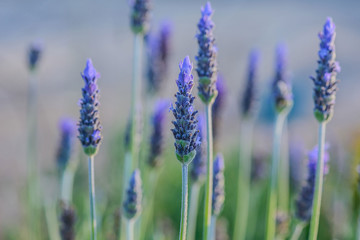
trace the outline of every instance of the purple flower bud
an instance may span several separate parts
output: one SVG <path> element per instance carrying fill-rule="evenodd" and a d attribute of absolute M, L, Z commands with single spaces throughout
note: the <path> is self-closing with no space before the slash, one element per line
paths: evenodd
<path fill-rule="evenodd" d="M 74 240 L 75 238 L 75 229 L 76 215 L 74 210 L 71 206 L 67 206 L 63 205 L 61 210 L 60 223 L 60 236 L 62 240 Z"/>
<path fill-rule="evenodd" d="M 260 56 L 260 52 L 258 50 L 254 49 L 250 52 L 249 60 L 248 73 L 247 81 L 245 89 L 243 96 L 241 100 L 241 105 L 242 115 L 245 117 L 249 117 L 247 116 L 253 115 L 254 112 L 256 96 L 255 97 L 256 91 L 255 87 L 258 76 L 258 68 Z"/>
<path fill-rule="evenodd" d="M 315 187 L 316 173 L 318 153 L 318 147 L 316 146 L 308 155 L 309 160 L 308 165 L 308 175 L 306 183 L 302 188 L 299 195 L 298 199 L 296 201 L 296 217 L 303 221 L 309 221 L 311 218 L 312 210 L 312 206 L 314 194 Z M 328 174 L 329 168 L 327 164 L 329 160 L 329 155 L 327 151 L 328 146 L 325 146 L 324 157 L 323 156 L 324 166 L 324 175 Z"/>
<path fill-rule="evenodd" d="M 214 103 L 213 102 L 217 96 L 217 92 L 215 84 L 217 76 L 217 65 L 216 60 L 217 50 L 214 44 L 215 38 L 214 40 L 213 32 L 214 24 L 211 18 L 213 11 L 209 2 L 205 6 L 201 8 L 201 17 L 198 24 L 198 32 L 196 36 L 199 45 L 198 56 L 196 56 L 197 64 L 197 71 L 199 78 L 198 94 L 202 101 L 206 104 Z"/>
<path fill-rule="evenodd" d="M 179 64 L 180 71 L 178 79 L 176 81 L 178 87 L 178 91 L 175 95 L 176 99 L 175 106 L 171 106 L 170 110 L 172 111 L 176 121 L 172 121 L 175 127 L 171 130 L 175 139 L 175 146 L 177 159 L 183 164 L 187 164 L 191 162 L 195 156 L 197 147 L 200 143 L 198 138 L 198 134 L 197 125 L 196 115 L 198 111 L 194 111 L 193 106 L 194 101 L 195 97 L 192 96 L 191 92 L 193 88 L 193 76 L 191 73 L 193 67 L 188 56 Z"/>
<path fill-rule="evenodd" d="M 140 33 L 144 34 L 148 31 L 149 27 L 149 23 L 150 13 L 149 14 L 150 8 L 150 1 L 148 0 L 133 0 L 131 4 L 132 5 L 131 24 L 132 31 L 136 34 Z"/>
<path fill-rule="evenodd" d="M 291 84 L 287 72 L 286 68 L 287 60 L 287 47 L 283 44 L 278 44 L 276 51 L 276 72 L 275 77 L 273 83 L 273 93 L 275 104 L 275 108 L 278 113 L 282 112 L 283 110 L 291 108 L 293 104 L 293 98 Z"/>
<path fill-rule="evenodd" d="M 206 142 L 205 138 L 205 134 L 206 130 L 205 127 L 205 120 L 203 115 L 198 115 L 198 128 L 199 132 L 198 137 L 202 142 L 202 144 L 199 144 L 196 149 L 196 154 L 192 164 L 191 165 L 190 175 L 194 183 L 195 182 L 199 182 L 203 181 L 206 175 L 206 155 L 204 147 Z"/>
<path fill-rule="evenodd" d="M 151 35 L 150 33 L 147 37 L 147 50 L 148 59 L 147 63 L 148 89 L 150 92 L 155 93 L 159 92 L 166 76 L 168 68 L 168 62 L 170 47 L 170 40 L 172 29 L 170 22 L 163 22 L 161 26 L 160 32 L 158 36 Z"/>
<path fill-rule="evenodd" d="M 84 149 L 84 152 L 89 156 L 95 155 L 97 151 L 99 145 L 102 138 L 101 133 L 102 126 L 100 125 L 98 108 L 99 106 L 99 90 L 97 84 L 97 80 L 100 76 L 96 71 L 92 63 L 91 59 L 88 59 L 86 66 L 83 73 L 81 74 L 85 84 L 84 88 L 82 88 L 82 94 L 83 98 L 81 99 L 80 120 L 78 126 L 79 135 L 78 137 L 80 140 Z"/>
<path fill-rule="evenodd" d="M 151 167 L 155 167 L 159 166 L 160 162 L 160 158 L 159 158 L 163 151 L 164 125 L 165 125 L 166 115 L 168 109 L 169 103 L 169 101 L 165 100 L 160 100 L 156 103 L 155 108 L 155 110 L 152 117 L 152 132 L 150 138 L 150 154 L 148 159 L 148 163 Z"/>
<path fill-rule="evenodd" d="M 61 138 L 57 153 L 56 160 L 57 158 L 57 163 L 58 167 L 61 172 L 65 169 L 70 158 L 71 152 L 72 152 L 73 142 L 75 135 L 76 124 L 73 120 L 68 118 L 65 118 L 61 120 L 60 124 Z"/>
<path fill-rule="evenodd" d="M 36 68 L 39 61 L 40 60 L 43 49 L 43 47 L 41 43 L 37 42 L 36 43 L 32 43 L 29 48 L 28 53 L 28 65 L 30 70 L 34 70 Z"/>
<path fill-rule="evenodd" d="M 139 215 L 141 211 L 142 205 L 141 207 L 142 197 L 142 183 L 139 169 L 135 169 L 131 176 L 129 183 L 129 187 L 127 189 L 125 199 L 123 205 L 124 215 L 128 220 L 133 219 Z"/>
<path fill-rule="evenodd" d="M 212 214 L 216 216 L 218 216 L 220 213 L 223 207 L 225 199 L 225 183 L 224 170 L 225 168 L 223 156 L 220 154 L 218 154 L 215 159 L 213 165 L 213 186 L 212 207 Z"/>
<path fill-rule="evenodd" d="M 334 109 L 338 80 L 335 78 L 340 71 L 339 63 L 335 61 L 335 46 L 334 42 L 336 33 L 335 32 L 335 26 L 331 18 L 328 18 L 324 26 L 323 31 L 319 33 L 320 43 L 320 49 L 318 53 L 319 57 L 318 64 L 318 68 L 316 71 L 316 77 L 310 77 L 314 83 L 314 90 L 313 94 L 314 104 L 314 114 L 316 118 L 319 122 L 327 122 L 332 118 Z"/>
<path fill-rule="evenodd" d="M 217 77 L 216 86 L 216 87 L 218 94 L 213 104 L 212 109 L 212 115 L 213 133 L 213 137 L 215 145 L 217 143 L 217 139 L 220 131 L 219 131 L 222 120 L 221 117 L 225 106 L 227 91 L 224 78 L 220 72 Z"/>

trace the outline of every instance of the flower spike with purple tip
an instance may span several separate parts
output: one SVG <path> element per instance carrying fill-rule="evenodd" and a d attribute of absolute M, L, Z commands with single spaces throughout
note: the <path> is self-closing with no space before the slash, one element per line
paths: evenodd
<path fill-rule="evenodd" d="M 123 205 L 124 214 L 127 219 L 131 220 L 135 218 L 139 215 L 141 211 L 142 193 L 142 183 L 139 169 L 135 169 L 132 175 L 131 176 Z"/>
<path fill-rule="evenodd" d="M 76 126 L 74 121 L 73 120 L 68 118 L 65 118 L 61 120 L 60 125 L 61 135 L 61 139 L 57 153 L 56 158 L 57 160 L 57 164 L 61 173 L 65 169 L 70 158 L 71 153 L 72 149 Z"/>
<path fill-rule="evenodd" d="M 334 43 L 336 34 L 335 31 L 335 25 L 330 17 L 328 18 L 324 26 L 323 31 L 319 33 L 320 45 L 320 49 L 318 53 L 319 58 L 318 63 L 318 68 L 316 71 L 316 77 L 310 77 L 314 83 L 314 90 L 313 97 L 315 106 L 314 109 L 314 114 L 316 118 L 319 122 L 327 122 L 332 118 L 334 109 L 335 101 L 335 95 L 337 90 L 337 86 L 338 80 L 336 79 L 337 73 L 341 72 L 339 64 L 335 59 L 336 55 L 335 50 L 335 45 Z"/>
<path fill-rule="evenodd" d="M 41 43 L 36 42 L 36 43 L 31 44 L 28 51 L 28 65 L 30 70 L 32 70 L 36 69 L 38 63 L 41 57 L 43 49 L 43 47 Z"/>
<path fill-rule="evenodd" d="M 214 44 L 215 40 L 213 34 L 214 23 L 211 18 L 213 13 L 213 11 L 209 2 L 205 6 L 201 8 L 201 17 L 198 24 L 198 34 L 196 35 L 199 47 L 198 56 L 196 56 L 197 64 L 197 71 L 199 78 L 198 94 L 202 101 L 206 104 L 212 104 L 215 99 L 217 95 L 216 84 L 217 73 L 217 69 L 216 58 L 217 52 L 216 48 Z"/>
<path fill-rule="evenodd" d="M 140 33 L 144 34 L 148 31 L 149 27 L 149 23 L 150 13 L 149 14 L 150 8 L 150 1 L 148 0 L 133 0 L 132 3 L 131 25 L 132 31 L 136 34 Z"/>
<path fill-rule="evenodd" d="M 93 66 L 91 59 L 88 59 L 86 66 L 83 73 L 81 74 L 84 81 L 85 85 L 82 90 L 82 94 L 80 115 L 79 128 L 78 126 L 79 134 L 79 138 L 81 142 L 85 152 L 88 156 L 92 156 L 96 154 L 97 150 L 102 138 L 101 133 L 101 127 L 99 119 L 99 114 L 98 110 L 99 104 L 99 90 L 97 84 L 97 80 L 100 76 L 100 74 L 96 72 L 95 68 Z"/>
<path fill-rule="evenodd" d="M 312 212 L 312 207 L 315 187 L 315 183 L 317 163 L 318 151 L 317 145 L 308 155 L 309 162 L 308 163 L 308 176 L 306 181 L 306 185 L 303 186 L 300 193 L 298 198 L 296 201 L 296 217 L 302 221 L 308 222 L 311 218 Z M 327 151 L 325 151 L 323 160 L 325 165 L 324 172 L 325 176 L 329 171 L 329 166 L 327 165 L 329 160 L 329 155 Z M 324 148 L 327 150 L 327 147 Z"/>
<path fill-rule="evenodd" d="M 174 124 L 174 128 L 170 130 L 172 130 L 175 140 L 175 146 L 177 159 L 183 164 L 187 164 L 191 162 L 195 156 L 197 147 L 200 143 L 198 136 L 197 124 L 196 115 L 198 111 L 194 110 L 193 104 L 195 97 L 191 93 L 194 84 L 193 80 L 193 76 L 191 72 L 193 68 L 188 55 L 179 65 L 180 71 L 178 79 L 176 81 L 178 87 L 178 91 L 175 95 L 176 98 L 175 107 L 172 106 L 171 109 L 175 118 L 172 122 Z"/>

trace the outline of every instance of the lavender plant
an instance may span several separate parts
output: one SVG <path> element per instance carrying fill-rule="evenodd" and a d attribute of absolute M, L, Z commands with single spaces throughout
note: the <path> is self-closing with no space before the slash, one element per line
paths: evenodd
<path fill-rule="evenodd" d="M 167 75 L 169 56 L 171 44 L 172 26 L 170 22 L 164 21 L 161 25 L 159 35 L 155 36 L 151 33 L 147 39 L 147 52 L 148 58 L 147 65 L 148 63 L 147 70 L 147 78 L 148 82 L 147 86 L 149 93 L 155 94 L 159 92 Z"/>
<path fill-rule="evenodd" d="M 278 197 L 278 173 L 280 156 L 282 131 L 283 129 L 284 123 L 290 110 L 291 110 L 293 103 L 293 97 L 290 83 L 289 79 L 287 75 L 286 64 L 286 49 L 285 45 L 277 45 L 276 56 L 276 72 L 275 77 L 273 83 L 273 94 L 276 116 L 274 130 L 274 134 L 272 158 L 272 166 L 270 183 L 270 187 L 268 199 L 268 209 L 266 233 L 266 239 L 271 240 L 275 238 L 276 230 L 276 215 L 278 203 L 277 199 Z"/>
<path fill-rule="evenodd" d="M 140 214 L 142 209 L 141 205 L 142 199 L 142 183 L 139 169 L 135 169 L 130 178 L 129 185 L 127 189 L 125 199 L 124 197 L 123 208 L 124 216 L 126 217 L 127 221 L 126 239 L 129 240 L 133 240 L 134 238 L 134 224 L 136 220 L 136 219 Z"/>
<path fill-rule="evenodd" d="M 295 215 L 299 222 L 297 225 L 291 238 L 291 240 L 298 240 L 304 227 L 311 219 L 312 213 L 312 208 L 314 196 L 315 184 L 318 157 L 318 148 L 316 145 L 313 150 L 309 152 L 308 157 L 308 175 L 306 180 L 306 184 L 302 187 L 295 203 Z M 327 151 L 325 151 L 323 160 L 324 162 L 324 176 L 328 173 L 329 169 L 327 164 L 329 160 L 329 155 Z"/>
<path fill-rule="evenodd" d="M 254 49 L 250 52 L 246 86 L 240 102 L 241 108 L 242 118 L 240 146 L 240 152 L 238 181 L 237 198 L 236 215 L 234 231 L 234 239 L 245 239 L 246 235 L 250 190 L 251 166 L 252 144 L 253 132 L 253 128 L 256 109 L 256 84 L 258 76 L 258 68 L 260 55 L 259 51 Z"/>
<path fill-rule="evenodd" d="M 149 22 L 150 0 L 135 0 L 132 4 L 131 24 L 131 28 L 134 34 L 133 66 L 133 70 L 131 107 L 131 129 L 130 140 L 132 169 L 138 168 L 138 144 L 139 138 L 138 134 L 139 122 L 139 109 L 141 109 L 140 98 L 140 88 L 142 48 L 143 43 L 144 35 L 148 30 L 149 26 Z"/>
<path fill-rule="evenodd" d="M 196 57 L 197 63 L 197 68 L 196 70 L 199 78 L 198 93 L 199 97 L 205 105 L 207 137 L 207 175 L 205 187 L 204 223 L 203 230 L 203 239 L 208 239 L 210 232 L 211 217 L 212 195 L 213 154 L 212 118 L 212 106 L 218 93 L 216 87 L 217 68 L 216 59 L 217 51 L 214 42 L 215 40 L 213 34 L 214 23 L 211 18 L 213 13 L 213 11 L 209 2 L 205 6 L 201 8 L 201 17 L 197 26 L 198 28 L 197 39 L 199 47 L 198 54 Z"/>
<path fill-rule="evenodd" d="M 182 190 L 181 221 L 179 239 L 184 240 L 186 239 L 187 229 L 188 201 L 188 166 L 194 158 L 196 154 L 196 149 L 200 143 L 198 135 L 196 115 L 197 113 L 193 106 L 195 97 L 191 93 L 193 86 L 193 76 L 191 73 L 193 67 L 189 57 L 187 55 L 179 66 L 180 72 L 176 83 L 179 91 L 175 95 L 176 99 L 175 106 L 171 106 L 171 110 L 175 118 L 172 122 L 175 127 L 171 130 L 175 139 L 175 150 L 176 156 L 182 165 Z"/>
<path fill-rule="evenodd" d="M 199 132 L 198 136 L 202 143 L 202 144 L 198 146 L 196 150 L 196 154 L 190 169 L 190 175 L 192 182 L 190 200 L 189 220 L 188 239 L 193 240 L 195 239 L 196 228 L 197 224 L 198 204 L 199 202 L 200 190 L 204 182 L 206 175 L 206 167 L 207 169 L 206 163 L 205 148 L 204 144 L 205 140 L 205 121 L 204 116 L 200 114 L 198 117 L 198 125 L 197 125 Z"/>
<path fill-rule="evenodd" d="M 324 151 L 325 137 L 326 123 L 331 120 L 334 110 L 335 98 L 338 80 L 335 78 L 340 71 L 340 66 L 335 60 L 336 55 L 335 52 L 335 25 L 331 18 L 327 18 L 323 28 L 323 31 L 319 33 L 320 45 L 318 65 L 318 69 L 316 71 L 316 77 L 310 77 L 314 83 L 314 90 L 313 94 L 314 104 L 314 113 L 315 117 L 319 123 L 318 144 L 318 158 L 316 172 L 315 188 L 311 221 L 309 239 L 312 240 L 317 239 L 321 202 L 323 183 L 324 161 Z"/>
<path fill-rule="evenodd" d="M 213 138 L 214 146 L 215 150 L 218 143 L 218 138 L 220 130 L 220 126 L 222 121 L 221 117 L 225 106 L 227 91 L 225 84 L 225 80 L 222 74 L 219 73 L 217 76 L 216 87 L 218 93 L 216 98 L 213 104 L 212 109 Z"/>
<path fill-rule="evenodd" d="M 73 208 L 70 206 L 63 205 L 61 208 L 60 225 L 60 234 L 61 240 L 74 240 L 75 238 L 75 228 L 76 218 L 76 214 Z"/>
<path fill-rule="evenodd" d="M 225 169 L 224 159 L 222 155 L 218 154 L 215 159 L 214 161 L 213 174 L 213 186 L 212 205 L 211 230 L 211 234 L 210 239 L 215 239 L 216 231 L 216 221 L 222 210 L 224 204 L 225 198 L 225 186 L 224 167 Z"/>
<path fill-rule="evenodd" d="M 100 124 L 98 106 L 99 108 L 99 91 L 97 83 L 97 80 L 100 76 L 93 66 L 91 59 L 88 59 L 84 71 L 81 75 L 84 81 L 85 85 L 82 89 L 82 98 L 80 101 L 80 119 L 78 125 L 79 136 L 78 137 L 83 147 L 84 152 L 88 157 L 89 183 L 90 212 L 91 218 L 91 239 L 96 240 L 96 222 L 95 189 L 94 162 L 94 157 L 97 152 L 102 139 L 101 132 L 102 128 Z"/>

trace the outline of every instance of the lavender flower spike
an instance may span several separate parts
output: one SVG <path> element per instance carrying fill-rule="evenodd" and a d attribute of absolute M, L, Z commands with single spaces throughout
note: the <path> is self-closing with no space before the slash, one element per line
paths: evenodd
<path fill-rule="evenodd" d="M 213 165 L 214 166 L 213 171 L 213 193 L 212 200 L 213 198 L 212 205 L 212 214 L 216 216 L 218 216 L 220 213 L 223 207 L 225 199 L 225 187 L 224 168 L 225 168 L 223 155 L 219 154 L 218 154 L 215 159 Z"/>
<path fill-rule="evenodd" d="M 275 102 L 275 108 L 278 113 L 282 112 L 284 110 L 288 110 L 292 107 L 293 103 L 293 98 L 291 86 L 287 72 L 286 68 L 287 60 L 287 47 L 283 44 L 278 44 L 276 51 L 276 73 L 273 84 L 273 94 Z"/>
<path fill-rule="evenodd" d="M 148 0 L 132 0 L 132 8 L 131 21 L 131 25 L 132 31 L 136 34 L 140 33 L 144 34 L 148 31 L 149 25 L 149 19 L 150 1 Z"/>
<path fill-rule="evenodd" d="M 85 84 L 84 88 L 82 88 L 82 95 L 83 97 L 80 101 L 81 108 L 80 111 L 80 120 L 78 126 L 79 135 L 78 137 L 80 140 L 84 149 L 84 152 L 89 156 L 95 155 L 97 151 L 102 138 L 101 133 L 102 126 L 100 125 L 98 109 L 99 105 L 99 90 L 97 84 L 97 80 L 100 76 L 96 71 L 92 63 L 91 59 L 88 59 L 86 66 L 83 73 L 81 74 Z"/>
<path fill-rule="evenodd" d="M 155 167 L 159 166 L 160 162 L 160 158 L 159 158 L 163 151 L 164 129 L 165 122 L 166 118 L 166 110 L 168 109 L 169 103 L 168 101 L 164 100 L 159 100 L 156 104 L 154 113 L 152 117 L 152 129 L 153 127 L 152 133 L 150 137 L 150 154 L 148 159 L 148 163 L 151 167 Z"/>
<path fill-rule="evenodd" d="M 196 35 L 198 42 L 199 47 L 198 56 L 196 56 L 197 64 L 197 71 L 199 78 L 198 94 L 202 101 L 206 104 L 212 104 L 215 99 L 217 95 L 216 85 L 215 84 L 217 76 L 217 68 L 216 59 L 217 51 L 214 42 L 215 40 L 213 34 L 214 23 L 211 19 L 213 12 L 209 1 L 205 6 L 201 8 L 201 17 L 198 24 L 198 34 Z"/>
<path fill-rule="evenodd" d="M 316 71 L 316 77 L 311 77 L 314 83 L 314 90 L 313 97 L 315 106 L 314 109 L 314 114 L 316 118 L 319 122 L 327 122 L 332 118 L 334 109 L 335 99 L 335 95 L 337 90 L 337 86 L 338 80 L 336 79 L 337 73 L 341 72 L 339 64 L 335 59 L 336 56 L 335 51 L 335 45 L 334 43 L 336 34 L 335 31 L 335 26 L 331 18 L 327 18 L 327 20 L 324 26 L 323 31 L 319 33 L 320 43 L 320 49 L 318 53 L 320 59 L 318 61 L 318 68 Z"/>
<path fill-rule="evenodd" d="M 253 49 L 250 53 L 249 59 L 248 74 L 247 81 L 245 89 L 243 96 L 241 100 L 241 108 L 243 117 L 249 117 L 253 115 L 254 114 L 256 97 L 256 91 L 255 87 L 258 76 L 258 68 L 260 56 L 259 50 Z"/>
<path fill-rule="evenodd" d="M 37 42 L 38 43 L 32 43 L 29 48 L 28 53 L 28 65 L 30 70 L 34 70 L 36 68 L 39 61 L 41 57 L 42 51 L 43 49 L 42 44 Z"/>
<path fill-rule="evenodd" d="M 74 139 L 76 126 L 74 121 L 73 120 L 68 118 L 65 118 L 61 120 L 60 125 L 61 134 L 61 138 L 56 158 L 57 160 L 57 164 L 61 172 L 62 171 L 63 171 L 67 165 L 68 161 L 69 161 L 72 149 L 73 141 Z"/>
<path fill-rule="evenodd" d="M 170 22 L 163 22 L 160 31 L 159 36 L 154 36 L 153 34 L 149 34 L 147 39 L 148 55 L 148 68 L 147 72 L 148 84 L 148 90 L 153 93 L 157 93 L 160 90 L 167 73 L 168 66 L 168 62 L 170 47 L 170 40 L 172 29 Z"/>
<path fill-rule="evenodd" d="M 206 153 L 204 148 L 205 144 L 205 130 L 206 132 L 205 125 L 205 120 L 203 115 L 199 115 L 198 118 L 198 128 L 199 132 L 198 136 L 202 143 L 202 144 L 198 145 L 196 149 L 196 153 L 195 157 L 191 166 L 190 175 L 192 179 L 193 182 L 199 182 L 203 181 L 206 175 Z"/>
<path fill-rule="evenodd" d="M 178 87 L 178 91 L 175 95 L 176 98 L 175 107 L 171 106 L 170 110 L 172 111 L 176 121 L 172 121 L 174 128 L 170 130 L 172 131 L 175 139 L 175 146 L 177 159 L 183 164 L 188 164 L 192 161 L 196 154 L 196 149 L 200 142 L 198 137 L 197 122 L 195 117 L 198 111 L 194 111 L 193 104 L 195 97 L 191 93 L 194 84 L 193 80 L 193 76 L 191 73 L 193 67 L 191 62 L 189 56 L 186 56 L 183 62 L 179 63 L 180 72 L 177 80 L 176 81 Z"/>
<path fill-rule="evenodd" d="M 314 198 L 315 183 L 317 163 L 318 151 L 317 145 L 308 155 L 309 160 L 308 165 L 308 175 L 306 183 L 302 188 L 299 195 L 298 199 L 296 201 L 296 217 L 301 220 L 306 222 L 311 219 L 312 211 L 313 198 Z M 324 160 L 325 167 L 324 170 L 324 175 L 328 174 L 329 168 L 327 164 L 329 160 L 329 155 L 327 151 L 327 147 L 325 145 Z"/>
<path fill-rule="evenodd" d="M 218 93 L 212 107 L 212 114 L 213 134 L 213 138 L 216 146 L 217 141 L 216 141 L 219 134 L 220 126 L 222 121 L 221 116 L 222 116 L 222 112 L 224 108 L 226 100 L 227 91 L 224 78 L 222 74 L 219 73 L 217 77 L 216 86 L 217 91 Z"/>
<path fill-rule="evenodd" d="M 125 201 L 124 199 L 123 208 L 125 217 L 130 220 L 133 219 L 139 215 L 141 211 L 142 193 L 142 183 L 139 169 L 135 169 L 131 176 L 129 183 L 129 186 L 126 192 Z"/>
<path fill-rule="evenodd" d="M 75 227 L 76 217 L 75 210 L 70 206 L 63 205 L 61 210 L 61 214 L 60 221 L 61 222 L 60 227 L 60 236 L 62 240 L 74 240 L 75 238 Z"/>

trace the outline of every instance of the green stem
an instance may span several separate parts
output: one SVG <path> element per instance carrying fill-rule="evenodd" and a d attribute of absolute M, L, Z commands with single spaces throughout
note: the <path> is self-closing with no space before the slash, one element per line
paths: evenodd
<path fill-rule="evenodd" d="M 281 154 L 280 161 L 279 170 L 280 170 L 278 179 L 279 195 L 278 193 L 279 201 L 279 208 L 284 214 L 288 215 L 289 207 L 289 173 L 288 142 L 287 120 L 285 118 L 283 130 Z"/>
<path fill-rule="evenodd" d="M 200 183 L 197 182 L 193 184 L 191 188 L 190 205 L 189 216 L 189 220 L 188 239 L 190 240 L 194 240 L 196 235 L 196 231 L 197 215 L 198 211 L 200 187 L 201 187 Z"/>
<path fill-rule="evenodd" d="M 316 173 L 315 189 L 314 194 L 312 214 L 310 226 L 310 229 L 309 240 L 313 240 L 317 239 L 319 222 L 320 213 L 321 205 L 321 201 L 323 185 L 323 181 L 324 163 L 323 158 L 324 154 L 325 136 L 326 123 L 323 122 L 319 124 L 318 141 L 318 157 Z"/>
<path fill-rule="evenodd" d="M 89 184 L 89 191 L 90 207 L 91 227 L 91 240 L 96 240 L 96 215 L 95 196 L 95 185 L 94 166 L 94 156 L 92 156 L 88 158 Z"/>
<path fill-rule="evenodd" d="M 135 220 L 131 219 L 127 221 L 126 234 L 126 240 L 134 240 L 134 221 Z"/>
<path fill-rule="evenodd" d="M 59 232 L 57 219 L 56 210 L 55 206 L 49 201 L 47 201 L 44 206 L 45 215 L 48 233 L 48 236 L 50 240 L 60 240 L 59 236 Z"/>
<path fill-rule="evenodd" d="M 206 117 L 206 121 L 207 143 L 207 176 L 205 186 L 205 198 L 204 213 L 203 236 L 203 240 L 209 240 L 209 235 L 211 221 L 212 199 L 213 177 L 213 147 L 212 124 L 212 116 L 211 114 L 212 104 L 207 104 L 205 107 Z"/>
<path fill-rule="evenodd" d="M 138 166 L 138 153 L 139 155 L 138 148 L 138 121 L 139 116 L 138 112 L 140 101 L 139 102 L 140 94 L 140 87 L 141 81 L 140 83 L 141 71 L 141 59 L 143 39 L 143 34 L 135 34 L 134 39 L 134 50 L 133 48 L 134 54 L 133 59 L 132 88 L 131 111 L 131 137 L 130 141 L 131 153 L 132 169 L 136 169 Z"/>
<path fill-rule="evenodd" d="M 236 215 L 234 231 L 234 239 L 242 240 L 245 239 L 246 235 L 248 217 L 249 201 L 250 196 L 251 158 L 252 147 L 253 127 L 253 123 L 251 119 L 245 119 L 241 127 L 240 140 L 240 151 L 239 168 L 237 196 Z"/>
<path fill-rule="evenodd" d="M 211 218 L 210 233 L 209 239 L 211 240 L 215 240 L 216 238 L 216 223 L 217 217 L 213 215 Z"/>
<path fill-rule="evenodd" d="M 74 178 L 78 164 L 79 161 L 74 159 L 73 161 L 69 161 L 68 165 L 65 170 L 62 177 L 61 184 L 61 199 L 65 204 L 69 204 L 72 202 L 72 198 L 73 186 Z"/>
<path fill-rule="evenodd" d="M 188 205 L 188 165 L 186 164 L 182 164 L 182 193 L 181 212 L 181 220 L 180 229 L 179 240 L 186 240 L 187 226 Z"/>
<path fill-rule="evenodd" d="M 301 222 L 302 223 L 299 223 L 297 224 L 293 233 L 290 239 L 291 240 L 298 240 L 300 238 L 302 231 L 305 226 L 305 224 Z"/>
<path fill-rule="evenodd" d="M 283 124 L 287 114 L 283 113 L 278 113 L 276 116 L 274 132 L 274 137 L 272 157 L 272 167 L 270 183 L 270 187 L 268 199 L 268 213 L 267 217 L 266 238 L 267 240 L 271 240 L 275 239 L 276 229 L 276 223 L 277 201 L 277 188 L 278 172 L 280 153 L 280 148 Z"/>

